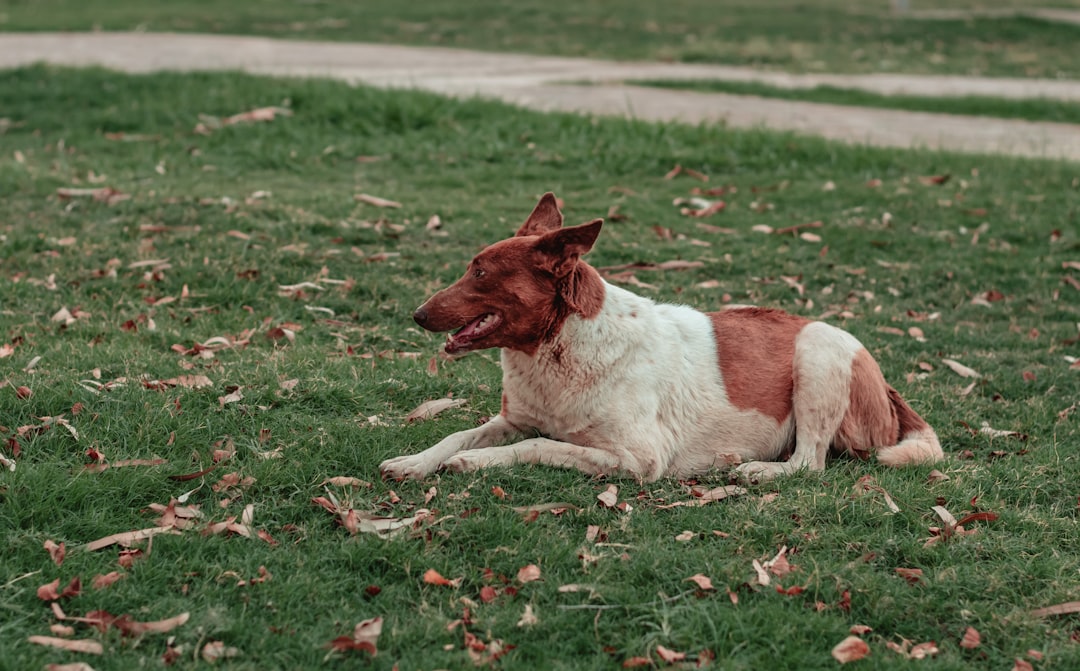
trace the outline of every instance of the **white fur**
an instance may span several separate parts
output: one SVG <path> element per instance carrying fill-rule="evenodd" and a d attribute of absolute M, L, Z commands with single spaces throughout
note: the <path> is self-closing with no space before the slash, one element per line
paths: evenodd
<path fill-rule="evenodd" d="M 757 411 L 735 409 L 725 393 L 711 321 L 707 315 L 687 307 L 661 304 L 605 283 L 605 298 L 600 314 L 590 320 L 571 315 L 557 337 L 532 356 L 509 350 L 502 350 L 503 390 L 507 398 L 505 411 L 482 427 L 453 434 L 422 453 L 387 460 L 380 467 L 390 477 L 421 477 L 441 467 L 462 470 L 517 463 L 539 463 L 577 468 L 590 473 L 625 473 L 650 482 L 664 476 L 682 477 L 733 463 L 775 459 L 793 440 L 794 421 L 791 416 L 780 422 Z M 545 436 L 525 439 L 506 447 L 493 447 L 515 434 Z"/>

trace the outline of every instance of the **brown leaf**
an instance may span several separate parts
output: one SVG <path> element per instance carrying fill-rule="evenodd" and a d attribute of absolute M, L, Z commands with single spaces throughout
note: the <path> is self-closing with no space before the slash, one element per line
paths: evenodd
<path fill-rule="evenodd" d="M 796 569 L 788 563 L 786 554 L 788 549 L 784 545 L 774 557 L 763 564 L 764 568 L 777 577 L 783 577 Z"/>
<path fill-rule="evenodd" d="M 917 568 L 896 568 L 895 571 L 898 575 L 902 577 L 908 582 L 912 584 L 918 584 L 922 581 L 923 571 Z"/>
<path fill-rule="evenodd" d="M 634 656 L 623 661 L 622 666 L 624 668 L 636 668 L 646 666 L 653 666 L 653 661 L 650 657 Z"/>
<path fill-rule="evenodd" d="M 866 625 L 856 624 L 851 626 L 849 630 L 851 634 L 860 636 L 873 631 L 873 629 Z"/>
<path fill-rule="evenodd" d="M 716 200 L 706 207 L 697 209 L 685 207 L 680 209 L 680 213 L 685 216 L 700 218 L 704 218 L 723 211 L 726 207 L 726 202 L 721 200 Z"/>
<path fill-rule="evenodd" d="M 130 620 L 127 616 L 122 616 L 116 619 L 112 624 L 125 633 L 131 635 L 140 635 L 148 633 L 167 633 L 186 623 L 190 617 L 189 613 L 185 612 L 176 616 L 162 620 L 147 622 L 138 622 Z"/>
<path fill-rule="evenodd" d="M 982 376 L 979 373 L 963 364 L 957 361 L 950 359 L 942 359 L 942 363 L 962 377 L 967 377 L 978 378 Z"/>
<path fill-rule="evenodd" d="M 951 175 L 947 174 L 942 175 L 928 176 L 919 176 L 918 181 L 925 185 L 942 185 L 949 181 Z"/>
<path fill-rule="evenodd" d="M 413 422 L 413 421 L 430 419 L 449 408 L 458 407 L 466 403 L 466 399 L 440 398 L 423 402 L 413 410 L 406 417 L 406 421 Z"/>
<path fill-rule="evenodd" d="M 90 639 L 75 640 L 44 636 L 30 636 L 27 640 L 34 644 L 52 647 L 74 652 L 102 655 L 104 651 L 102 644 L 98 641 Z"/>
<path fill-rule="evenodd" d="M 1016 658 L 1012 671 L 1033 671 L 1033 667 L 1030 663 L 1025 660 L 1020 659 Z"/>
<path fill-rule="evenodd" d="M 534 564 L 530 564 L 518 570 L 517 576 L 517 580 L 522 583 L 532 582 L 540 579 L 541 573 L 539 567 Z"/>
<path fill-rule="evenodd" d="M 402 204 L 398 202 L 362 193 L 353 196 L 356 201 L 371 205 L 378 207 L 389 208 L 401 208 Z"/>
<path fill-rule="evenodd" d="M 847 637 L 835 646 L 831 651 L 832 657 L 842 664 L 862 659 L 870 654 L 870 649 L 867 643 L 857 636 L 852 635 Z"/>
<path fill-rule="evenodd" d="M 602 507 L 612 508 L 617 504 L 618 496 L 618 487 L 613 484 L 609 484 L 605 490 L 605 491 L 598 495 L 597 497 Z"/>
<path fill-rule="evenodd" d="M 113 571 L 105 575 L 100 574 L 93 577 L 91 584 L 91 587 L 95 590 L 100 590 L 106 588 L 126 576 L 118 571 Z"/>
<path fill-rule="evenodd" d="M 239 651 L 236 647 L 227 646 L 221 641 L 212 641 L 207 643 L 202 647 L 201 654 L 202 658 L 207 662 L 212 664 L 221 659 L 234 657 L 239 655 Z"/>
<path fill-rule="evenodd" d="M 1074 601 L 1072 602 L 1067 602 L 1033 610 L 1030 613 L 1031 616 L 1037 618 L 1060 615 L 1080 613 L 1080 601 Z"/>
<path fill-rule="evenodd" d="M 768 586 L 772 580 L 762 565 L 759 560 L 753 558 L 752 565 L 756 574 L 756 584 L 764 586 Z"/>
<path fill-rule="evenodd" d="M 44 548 L 49 554 L 51 559 L 57 566 L 61 566 L 64 560 L 66 553 L 65 544 L 62 542 L 58 544 L 51 540 L 46 540 L 44 543 Z"/>
<path fill-rule="evenodd" d="M 658 644 L 656 647 L 656 653 L 663 661 L 669 664 L 685 660 L 686 657 L 686 653 L 674 651 Z"/>
<path fill-rule="evenodd" d="M 933 483 L 937 482 L 941 482 L 950 480 L 949 476 L 936 469 L 933 469 L 928 476 L 928 482 Z"/>
<path fill-rule="evenodd" d="M 178 535 L 182 532 L 172 528 L 160 527 L 151 528 L 114 534 L 102 538 L 82 546 L 81 550 L 94 551 L 116 544 L 127 546 L 155 535 L 165 533 Z"/>
<path fill-rule="evenodd" d="M 931 641 L 918 644 L 912 647 L 908 655 L 910 659 L 918 660 L 921 659 L 938 654 L 939 650 L 935 642 Z"/>
<path fill-rule="evenodd" d="M 435 570 L 433 569 L 428 569 L 423 576 L 423 581 L 428 584 L 443 586 L 447 586 L 457 588 L 464 578 L 459 578 L 451 580 L 444 577 Z"/>
<path fill-rule="evenodd" d="M 683 167 L 679 164 L 675 164 L 675 166 L 664 175 L 663 178 L 665 180 L 670 180 L 683 172 Z"/>
<path fill-rule="evenodd" d="M 713 590 L 714 588 L 710 578 L 700 573 L 687 578 L 686 580 L 694 582 L 701 590 Z"/>
<path fill-rule="evenodd" d="M 119 191 L 111 187 L 102 187 L 100 188 L 58 188 L 56 191 L 57 196 L 62 200 L 68 200 L 74 198 L 79 198 L 88 197 L 97 202 L 103 202 L 110 206 L 122 201 L 130 199 L 130 195 Z"/>
<path fill-rule="evenodd" d="M 981 637 L 978 631 L 972 627 L 969 626 L 965 631 L 959 645 L 963 648 L 968 649 L 973 649 L 977 647 L 981 644 Z"/>
<path fill-rule="evenodd" d="M 273 121 L 278 116 L 292 116 L 293 113 L 291 109 L 274 106 L 269 106 L 254 109 L 229 116 L 221 120 L 221 124 L 226 126 L 240 123 L 261 122 Z"/>
<path fill-rule="evenodd" d="M 344 487 L 351 487 L 355 489 L 364 488 L 372 488 L 374 484 L 354 477 L 346 476 L 336 476 L 328 478 L 320 483 L 322 487 L 328 484 Z"/>
<path fill-rule="evenodd" d="M 199 374 L 200 375 L 183 375 L 160 381 L 161 385 L 172 387 L 182 387 L 192 389 L 199 389 L 212 386 L 212 381 L 207 376 Z"/>
<path fill-rule="evenodd" d="M 538 623 L 538 619 L 533 611 L 531 604 L 526 604 L 523 614 L 516 624 L 516 626 L 521 627 L 532 626 Z"/>

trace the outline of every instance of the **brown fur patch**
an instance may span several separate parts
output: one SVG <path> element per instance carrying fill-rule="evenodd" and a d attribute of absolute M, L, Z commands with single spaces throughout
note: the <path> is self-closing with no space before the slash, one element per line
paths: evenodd
<path fill-rule="evenodd" d="M 796 335 L 810 322 L 806 319 L 777 310 L 758 308 L 737 308 L 710 314 L 717 346 L 720 367 L 729 401 L 740 410 L 755 410 L 781 423 L 791 414 L 793 393 L 793 362 Z"/>
<path fill-rule="evenodd" d="M 852 360 L 849 388 L 849 406 L 835 437 L 834 444 L 837 449 L 853 452 L 856 456 L 865 457 L 871 448 L 894 445 L 899 441 L 901 424 L 890 393 L 897 394 L 885 381 L 877 363 L 866 349 L 860 349 Z"/>

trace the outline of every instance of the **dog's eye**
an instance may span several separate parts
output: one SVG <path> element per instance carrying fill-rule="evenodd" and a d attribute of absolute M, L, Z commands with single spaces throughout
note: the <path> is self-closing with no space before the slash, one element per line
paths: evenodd
<path fill-rule="evenodd" d="M 484 269 L 477 268 L 473 270 L 473 274 L 475 278 L 480 278 L 484 277 L 485 273 Z"/>

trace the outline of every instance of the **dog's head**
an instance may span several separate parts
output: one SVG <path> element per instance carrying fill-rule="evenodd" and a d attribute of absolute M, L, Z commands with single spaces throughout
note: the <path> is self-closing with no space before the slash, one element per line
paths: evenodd
<path fill-rule="evenodd" d="M 452 354 L 493 347 L 508 348 L 533 354 L 540 344 L 555 337 L 570 314 L 576 313 L 587 318 L 598 313 L 603 301 L 603 283 L 598 273 L 579 258 L 592 248 L 602 226 L 601 218 L 576 227 L 562 228 L 563 218 L 552 193 L 546 193 L 514 236 L 489 246 L 474 257 L 463 277 L 449 287 L 435 294 L 414 312 L 414 320 L 424 328 L 434 332 L 457 331 L 447 336 L 445 351 Z"/>

